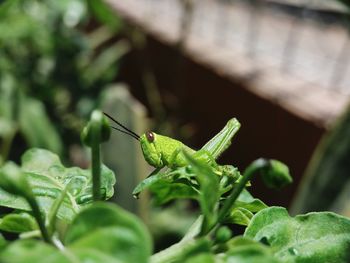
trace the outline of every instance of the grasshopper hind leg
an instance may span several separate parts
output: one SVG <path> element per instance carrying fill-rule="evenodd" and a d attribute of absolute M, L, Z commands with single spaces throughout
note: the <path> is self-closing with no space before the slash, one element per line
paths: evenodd
<path fill-rule="evenodd" d="M 205 162 L 215 167 L 217 164 L 214 157 L 212 155 L 208 150 L 202 149 L 200 150 L 199 150 L 193 154 L 193 157 L 197 160 Z"/>

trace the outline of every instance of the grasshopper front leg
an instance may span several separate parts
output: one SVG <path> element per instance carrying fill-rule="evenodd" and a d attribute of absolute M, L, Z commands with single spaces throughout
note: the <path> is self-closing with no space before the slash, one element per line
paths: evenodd
<path fill-rule="evenodd" d="M 179 167 L 179 166 L 183 166 L 185 165 L 185 161 L 180 154 L 182 150 L 182 147 L 177 147 L 173 152 L 169 160 L 168 166 L 172 168 Z"/>

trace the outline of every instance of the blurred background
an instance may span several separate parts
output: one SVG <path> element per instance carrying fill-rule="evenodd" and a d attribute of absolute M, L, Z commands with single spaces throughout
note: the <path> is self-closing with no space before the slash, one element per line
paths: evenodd
<path fill-rule="evenodd" d="M 232 164 L 243 170 L 252 160 L 262 157 L 279 159 L 289 165 L 294 180 L 293 184 L 279 191 L 268 190 L 257 177 L 250 191 L 269 205 L 280 205 L 289 207 L 292 214 L 314 211 L 329 210 L 350 216 L 350 112 L 347 106 L 350 94 L 350 37 L 350 2 L 346 0 L 132 0 L 126 1 L 110 0 L 0 0 L 0 163 L 9 160 L 19 161 L 20 156 L 28 147 L 43 147 L 61 155 L 67 163 L 84 167 L 88 166 L 87 154 L 80 144 L 80 132 L 93 109 L 99 107 L 138 133 L 150 130 L 176 138 L 197 150 L 224 126 L 229 118 L 237 117 L 243 125 L 231 146 L 218 162 Z M 132 188 L 152 170 L 144 161 L 138 143 L 123 135 L 114 133 L 110 141 L 103 146 L 105 163 L 116 172 L 118 181 L 115 200 L 129 210 L 139 214 L 148 221 L 148 197 L 136 200 L 131 197 Z M 166 207 L 167 213 L 155 213 L 149 225 L 157 225 L 153 234 L 161 233 L 161 220 L 170 232 L 177 233 L 191 222 L 178 218 L 178 210 L 189 205 L 182 203 Z M 176 222 L 176 230 L 169 229 L 169 220 Z"/>

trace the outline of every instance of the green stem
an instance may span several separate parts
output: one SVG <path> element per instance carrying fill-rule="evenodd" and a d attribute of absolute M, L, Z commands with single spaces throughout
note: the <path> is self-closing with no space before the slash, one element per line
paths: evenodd
<path fill-rule="evenodd" d="M 202 224 L 203 224 L 203 215 L 200 215 L 194 222 L 190 227 L 188 231 L 187 231 L 185 235 L 181 240 L 180 242 L 184 242 L 188 240 L 193 239 L 200 233 Z"/>
<path fill-rule="evenodd" d="M 234 188 L 230 195 L 225 201 L 223 207 L 220 209 L 218 217 L 218 223 L 221 223 L 224 219 L 227 214 L 232 208 L 234 203 L 242 191 L 245 187 L 247 183 L 253 175 L 254 174 L 263 167 L 267 167 L 268 161 L 264 159 L 259 159 L 255 161 L 245 170 L 245 171 L 237 186 Z"/>
<path fill-rule="evenodd" d="M 96 122 L 92 122 L 92 131 L 91 129 L 92 135 L 92 142 L 91 146 L 92 160 L 92 169 L 93 191 L 93 201 L 97 201 L 101 200 L 101 190 L 100 192 L 101 184 L 100 178 L 101 168 L 100 146 L 101 138 L 101 128 L 100 123 Z"/>
<path fill-rule="evenodd" d="M 29 231 L 21 233 L 19 236 L 20 239 L 27 239 L 36 238 L 40 238 L 41 234 L 42 233 L 38 230 L 32 230 L 34 231 Z"/>
<path fill-rule="evenodd" d="M 0 163 L 0 167 L 3 163 L 5 163 L 8 158 L 8 156 L 10 152 L 12 143 L 14 138 L 17 131 L 17 129 L 16 128 L 13 132 L 4 138 L 2 146 L 0 152 L 1 150 L 2 161 L 1 159 L 2 163 Z"/>
<path fill-rule="evenodd" d="M 33 214 L 37 222 L 43 238 L 47 243 L 53 244 L 52 240 L 45 225 L 45 219 L 43 214 L 42 214 L 36 201 L 34 198 L 28 198 L 27 200 L 29 204 L 32 209 Z"/>
<path fill-rule="evenodd" d="M 51 238 L 54 233 L 56 223 L 57 215 L 58 212 L 60 207 L 63 202 L 69 187 L 70 183 L 69 182 L 61 193 L 60 197 L 57 199 L 56 199 L 51 208 L 48 217 L 48 223 L 49 231 Z"/>
<path fill-rule="evenodd" d="M 208 227 L 205 232 L 203 232 L 199 235 L 203 236 L 207 234 L 215 228 L 219 224 L 223 222 L 226 216 L 232 209 L 235 202 L 246 185 L 253 175 L 262 168 L 266 167 L 267 164 L 268 166 L 268 161 L 265 159 L 258 159 L 248 166 L 244 173 L 242 178 L 239 180 L 238 184 L 234 188 L 229 196 L 225 201 L 222 207 L 219 211 L 218 217 L 215 224 L 212 224 L 212 226 Z"/>
<path fill-rule="evenodd" d="M 204 239 L 199 240 L 197 239 L 189 239 L 185 241 L 181 241 L 151 256 L 150 261 L 150 263 L 164 263 L 177 262 L 181 262 L 184 256 L 186 256 L 191 250 L 195 249 L 199 251 L 203 248 L 203 250 L 207 249 L 208 245 L 208 241 Z"/>

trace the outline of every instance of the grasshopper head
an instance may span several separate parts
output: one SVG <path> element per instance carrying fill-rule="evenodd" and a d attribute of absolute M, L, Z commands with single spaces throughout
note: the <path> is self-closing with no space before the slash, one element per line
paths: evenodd
<path fill-rule="evenodd" d="M 157 134 L 152 132 L 147 132 L 141 136 L 140 139 L 141 146 L 144 157 L 147 162 L 152 166 L 158 168 L 160 168 L 164 166 L 162 159 L 161 151 L 157 148 Z"/>

